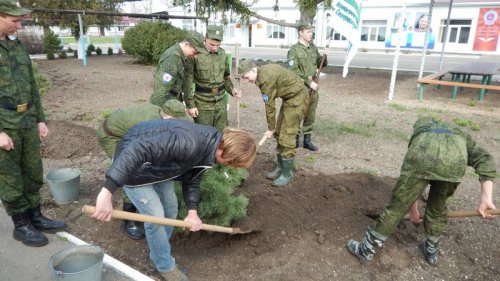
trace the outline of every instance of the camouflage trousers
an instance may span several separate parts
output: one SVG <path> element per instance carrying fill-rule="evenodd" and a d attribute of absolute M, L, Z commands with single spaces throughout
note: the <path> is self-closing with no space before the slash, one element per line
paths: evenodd
<path fill-rule="evenodd" d="M 308 108 L 305 116 L 304 117 L 302 125 L 302 134 L 307 135 L 305 134 L 310 134 L 312 133 L 315 121 L 316 111 L 318 103 L 319 97 L 319 93 L 317 92 L 312 95 L 313 96 L 308 97 Z M 309 95 L 311 95 L 310 93 L 309 91 Z"/>
<path fill-rule="evenodd" d="M 436 237 L 440 237 L 446 227 L 448 219 L 447 216 L 447 199 L 453 195 L 459 183 L 421 179 L 404 176 L 400 176 L 392 192 L 390 202 L 385 208 L 375 223 L 372 229 L 381 234 L 387 236 L 391 234 L 396 228 L 399 223 L 407 213 L 412 203 L 416 201 L 430 183 L 430 188 L 424 218 L 424 229 L 427 236 Z"/>
<path fill-rule="evenodd" d="M 208 96 L 205 94 L 201 95 L 198 93 L 196 93 L 194 98 L 196 106 L 198 110 L 198 116 L 194 119 L 195 123 L 211 126 L 216 128 L 220 131 L 227 127 L 228 123 L 227 116 L 227 104 L 225 94 L 219 94 L 215 96 Z"/>
<path fill-rule="evenodd" d="M 14 149 L 8 151 L 4 150 L 0 150 L 0 198 L 9 216 L 22 213 L 41 204 L 41 196 L 39 191 L 43 184 L 43 168 L 40 153 L 40 143 L 37 125 L 31 128 L 25 129 L 4 129 L 4 131 L 12 140 L 14 144 Z"/>
<path fill-rule="evenodd" d="M 299 94 L 294 97 L 283 101 L 278 116 L 276 123 L 276 127 L 274 132 L 274 136 L 277 141 L 277 153 L 281 155 L 285 159 L 289 159 L 294 157 L 296 152 L 296 136 L 298 133 L 301 120 L 303 116 L 307 101 L 308 95 L 303 94 Z"/>

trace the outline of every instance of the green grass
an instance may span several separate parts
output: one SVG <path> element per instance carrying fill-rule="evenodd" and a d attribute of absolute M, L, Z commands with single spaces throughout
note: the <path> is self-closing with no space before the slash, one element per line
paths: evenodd
<path fill-rule="evenodd" d="M 407 142 L 410 140 L 410 135 L 406 132 L 405 131 L 393 128 L 384 128 L 383 130 L 382 128 L 382 132 L 386 137 L 390 138 L 402 140 L 402 141 Z"/>
<path fill-rule="evenodd" d="M 361 168 L 356 170 L 357 172 L 362 173 L 368 174 L 374 176 L 378 176 L 378 172 L 375 170 L 367 168 Z"/>
<path fill-rule="evenodd" d="M 85 113 L 83 117 L 82 116 L 82 121 L 89 122 L 93 121 L 96 118 L 90 113 Z"/>
<path fill-rule="evenodd" d="M 341 135 L 346 135 L 350 134 L 357 135 L 364 137 L 369 137 L 373 136 L 376 123 L 372 122 L 367 124 L 351 123 L 338 123 L 327 121 L 320 120 L 322 121 L 317 122 L 315 131 L 322 135 L 326 136 L 331 139 L 334 139 Z"/>
<path fill-rule="evenodd" d="M 389 103 L 389 107 L 402 112 L 407 111 L 407 108 L 401 105 L 395 103 L 391 103 L 390 105 Z"/>
<path fill-rule="evenodd" d="M 111 113 L 113 110 L 111 109 L 106 109 L 102 110 L 102 116 L 104 119 L 108 117 Z"/>
<path fill-rule="evenodd" d="M 453 121 L 457 126 L 466 127 L 467 127 L 474 131 L 480 131 L 481 129 L 479 125 L 467 119 L 457 118 L 453 119 Z"/>
<path fill-rule="evenodd" d="M 417 111 L 417 115 L 432 115 L 432 116 L 436 115 L 440 113 L 446 113 L 450 112 L 448 110 L 440 109 L 436 109 L 422 108 L 418 108 Z"/>
<path fill-rule="evenodd" d="M 314 164 L 317 160 L 317 159 L 316 155 L 311 154 L 307 155 L 304 159 L 304 161 L 308 164 Z"/>
<path fill-rule="evenodd" d="M 115 36 L 90 36 L 90 43 L 93 44 L 116 43 L 115 42 Z M 73 44 L 77 43 L 76 42 L 76 39 L 73 37 L 60 37 L 62 40 L 64 45 Z M 118 41 L 120 44 L 122 36 L 118 36 Z M 87 41 L 84 42 L 87 43 Z"/>

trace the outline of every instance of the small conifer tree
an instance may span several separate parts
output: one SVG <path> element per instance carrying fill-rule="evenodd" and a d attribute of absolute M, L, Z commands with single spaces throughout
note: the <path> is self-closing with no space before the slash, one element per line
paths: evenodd
<path fill-rule="evenodd" d="M 45 34 L 43 42 L 43 52 L 46 54 L 48 59 L 54 59 L 54 54 L 57 54 L 62 48 L 59 38 L 55 33 L 50 30 Z"/>
<path fill-rule="evenodd" d="M 246 216 L 248 203 L 248 199 L 242 195 L 234 195 L 235 190 L 248 175 L 246 169 L 236 169 L 220 165 L 216 165 L 215 167 L 205 172 L 200 186 L 201 192 L 201 201 L 198 207 L 198 215 L 204 223 L 225 226 L 229 226 L 233 221 Z M 187 214 L 187 209 L 182 194 L 181 184 L 176 181 L 175 189 L 179 205 L 178 219 L 183 219 Z"/>

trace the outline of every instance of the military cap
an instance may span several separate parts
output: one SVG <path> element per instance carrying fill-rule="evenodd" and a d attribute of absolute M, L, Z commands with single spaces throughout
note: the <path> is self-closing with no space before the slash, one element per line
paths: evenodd
<path fill-rule="evenodd" d="M 19 2 L 15 0 L 0 0 L 0 13 L 6 14 L 12 16 L 22 16 L 27 14 L 31 12 L 31 10 L 27 9 L 21 7 Z"/>
<path fill-rule="evenodd" d="M 163 112 L 164 113 L 173 117 L 183 119 L 189 119 L 186 113 L 186 108 L 183 103 L 175 99 L 171 99 L 167 101 L 166 101 L 161 108 Z"/>
<path fill-rule="evenodd" d="M 207 28 L 206 36 L 207 38 L 222 41 L 223 39 L 223 28 L 222 26 L 212 25 L 208 25 Z"/>
<path fill-rule="evenodd" d="M 199 52 L 206 50 L 204 43 L 205 39 L 203 35 L 197 32 L 193 31 L 188 31 L 186 35 L 186 39 L 191 45 L 193 47 Z"/>
<path fill-rule="evenodd" d="M 243 59 L 240 63 L 238 68 L 238 72 L 240 75 L 244 75 L 248 72 L 254 67 L 256 67 L 256 65 L 253 60 L 249 59 Z"/>
<path fill-rule="evenodd" d="M 306 22 L 301 22 L 298 26 L 298 31 L 308 30 L 313 28 L 313 27 L 310 23 Z"/>

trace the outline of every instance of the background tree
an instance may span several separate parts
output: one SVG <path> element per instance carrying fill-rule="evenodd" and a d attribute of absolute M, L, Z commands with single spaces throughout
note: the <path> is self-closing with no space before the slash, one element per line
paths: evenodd
<path fill-rule="evenodd" d="M 119 0 L 88 0 L 84 1 L 78 0 L 25 0 L 20 2 L 25 7 L 50 9 L 69 10 L 104 11 L 113 12 L 117 12 L 120 4 L 124 2 Z M 33 14 L 37 24 L 43 27 L 44 31 L 48 31 L 49 26 L 58 26 L 62 28 L 70 28 L 75 38 L 79 39 L 79 31 L 77 15 L 60 13 L 46 13 L 38 12 Z M 101 30 L 106 27 L 109 27 L 114 21 L 113 17 L 105 16 L 86 15 L 84 19 L 85 21 L 84 27 L 90 25 L 96 25 L 102 27 Z"/>
<path fill-rule="evenodd" d="M 257 0 L 252 1 L 230 0 L 171 0 L 173 6 L 183 6 L 186 10 L 195 12 L 197 16 L 204 16 L 209 17 L 220 12 L 223 18 L 223 22 L 226 23 L 228 18 L 232 20 L 243 22 L 248 22 L 250 16 L 278 25 L 290 27 L 297 27 L 298 25 L 294 23 L 285 23 L 278 20 L 262 16 L 251 10 L 251 6 L 257 2 Z M 300 21 L 311 23 L 316 15 L 317 7 L 322 4 L 325 8 L 332 8 L 332 0 L 297 0 L 297 6 L 300 11 Z M 275 0 L 273 7 L 274 11 L 279 11 L 279 0 Z M 163 1 L 165 3 L 171 1 Z"/>

